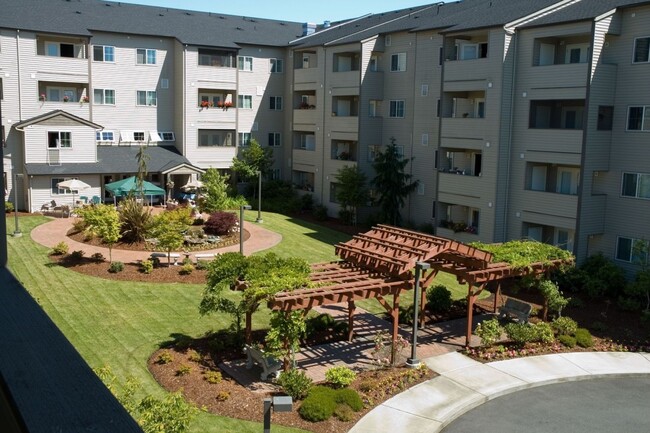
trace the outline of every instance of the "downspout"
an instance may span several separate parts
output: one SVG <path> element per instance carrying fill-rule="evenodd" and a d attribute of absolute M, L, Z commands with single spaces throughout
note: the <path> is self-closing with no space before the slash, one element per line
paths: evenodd
<path fill-rule="evenodd" d="M 517 67 L 517 59 L 518 39 L 516 30 L 509 31 L 508 29 L 504 29 L 506 33 L 511 35 L 513 40 L 510 45 L 515 44 L 512 48 L 513 52 L 513 59 L 511 85 L 511 95 L 508 132 L 508 151 L 506 154 L 506 183 L 505 188 L 506 192 L 504 200 L 503 226 L 503 230 L 501 238 L 502 242 L 506 240 L 508 228 L 507 229 L 508 214 L 509 210 L 508 207 L 510 191 L 511 161 L 512 146 L 513 126 L 513 118 L 515 98 Z"/>
<path fill-rule="evenodd" d="M 413 178 L 413 167 L 414 165 L 412 161 L 414 158 L 414 153 L 415 141 L 413 132 L 415 127 L 415 101 L 417 98 L 417 85 L 416 81 L 417 61 L 417 44 L 418 40 L 417 33 L 415 33 L 414 55 L 413 80 L 412 78 L 413 86 L 413 98 L 411 106 L 412 117 L 411 136 L 411 143 L 410 162 L 410 171 L 411 181 Z M 407 210 L 409 223 L 412 223 L 411 217 L 412 199 L 413 198 L 409 197 Z"/>
<path fill-rule="evenodd" d="M 22 104 L 22 92 L 20 58 L 20 30 L 16 30 L 16 51 L 17 55 L 18 87 L 18 93 L 19 115 L 20 121 L 24 120 L 23 119 Z"/>
<path fill-rule="evenodd" d="M 442 53 L 438 52 L 443 58 L 439 59 L 440 67 L 440 86 L 438 95 L 440 103 L 436 104 L 436 108 L 438 117 L 438 128 L 437 153 L 434 149 L 434 157 L 436 160 L 434 161 L 435 179 L 435 192 L 434 197 L 435 209 L 434 232 L 437 236 L 437 229 L 439 226 L 440 217 L 438 213 L 439 203 L 439 180 L 440 172 L 439 165 L 441 149 L 442 127 L 442 121 L 444 113 L 444 100 L 443 96 L 444 86 L 444 75 L 446 60 L 446 36 L 442 34 Z"/>
<path fill-rule="evenodd" d="M 321 182 L 320 201 L 321 205 L 324 205 L 324 194 L 325 186 L 324 188 L 325 172 L 324 168 L 325 166 L 325 137 L 326 105 L 326 98 L 328 83 L 326 79 L 328 75 L 327 68 L 327 51 L 325 47 L 323 47 L 323 69 L 318 64 L 319 70 L 323 71 L 323 86 L 322 117 L 323 120 L 321 126 L 322 130 L 320 134 L 322 138 L 321 142 L 322 144 L 322 157 L 320 166 L 321 172 Z M 330 104 L 332 101 L 331 96 L 330 98 Z"/>

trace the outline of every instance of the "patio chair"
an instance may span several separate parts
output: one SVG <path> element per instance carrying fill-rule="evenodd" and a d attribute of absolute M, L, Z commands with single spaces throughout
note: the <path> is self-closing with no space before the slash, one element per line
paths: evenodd
<path fill-rule="evenodd" d="M 48 212 L 54 209 L 57 205 L 54 199 L 49 202 L 46 202 L 46 203 L 42 205 L 41 210 L 42 211 Z"/>
<path fill-rule="evenodd" d="M 79 196 L 79 201 L 83 203 L 84 204 L 88 204 L 88 197 L 86 196 Z"/>
<path fill-rule="evenodd" d="M 101 203 L 101 198 L 98 196 L 93 196 L 91 200 L 93 205 L 94 204 L 97 205 Z"/>

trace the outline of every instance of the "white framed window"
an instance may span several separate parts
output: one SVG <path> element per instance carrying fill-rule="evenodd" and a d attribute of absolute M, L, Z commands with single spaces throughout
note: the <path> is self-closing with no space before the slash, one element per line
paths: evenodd
<path fill-rule="evenodd" d="M 279 168 L 273 168 L 271 171 L 270 176 L 271 180 L 280 180 L 281 178 L 281 169 Z"/>
<path fill-rule="evenodd" d="M 401 72 L 406 71 L 406 53 L 402 52 L 402 53 L 391 54 L 391 72 Z"/>
<path fill-rule="evenodd" d="M 404 146 L 402 145 L 396 145 L 396 152 L 399 159 L 403 159 L 404 157 Z"/>
<path fill-rule="evenodd" d="M 374 162 L 377 157 L 381 151 L 381 147 L 378 145 L 368 145 L 368 153 L 367 160 L 370 162 Z"/>
<path fill-rule="evenodd" d="M 241 71 L 253 71 L 253 58 L 249 56 L 238 56 L 238 69 Z"/>
<path fill-rule="evenodd" d="M 271 147 L 280 147 L 282 144 L 281 137 L 281 133 L 277 132 L 272 132 L 268 134 L 268 146 Z"/>
<path fill-rule="evenodd" d="M 429 91 L 429 87 L 428 84 L 422 84 L 421 87 L 421 96 L 425 97 L 428 96 Z"/>
<path fill-rule="evenodd" d="M 650 174 L 634 173 L 623 173 L 622 180 L 621 195 L 624 197 L 650 199 Z"/>
<path fill-rule="evenodd" d="M 250 146 L 250 143 L 252 138 L 252 134 L 249 132 L 241 132 L 238 134 L 238 138 L 239 146 L 242 147 L 246 147 Z"/>
<path fill-rule="evenodd" d="M 389 117 L 394 118 L 403 118 L 404 116 L 404 100 L 391 100 L 389 104 Z"/>
<path fill-rule="evenodd" d="M 429 136 L 427 133 L 423 133 L 421 136 L 421 145 L 426 146 L 429 144 Z"/>
<path fill-rule="evenodd" d="M 650 37 L 649 36 L 637 38 L 635 40 L 633 56 L 633 63 L 646 63 L 650 62 Z"/>
<path fill-rule="evenodd" d="M 234 146 L 233 141 L 233 133 L 230 131 L 220 130 L 206 129 L 202 129 L 198 131 L 198 147 L 211 147 L 215 146 L 220 147 L 230 147 Z"/>
<path fill-rule="evenodd" d="M 417 185 L 417 195 L 421 195 L 421 196 L 425 195 L 425 184 L 422 182 L 418 182 Z"/>
<path fill-rule="evenodd" d="M 136 64 L 147 65 L 156 65 L 156 49 L 136 49 Z"/>
<path fill-rule="evenodd" d="M 271 96 L 270 99 L 270 104 L 269 108 L 270 110 L 281 111 L 283 108 L 283 100 L 282 96 Z"/>
<path fill-rule="evenodd" d="M 141 106 L 157 106 L 157 91 L 136 91 L 136 105 Z"/>
<path fill-rule="evenodd" d="M 52 149 L 71 148 L 72 146 L 71 131 L 48 131 L 47 135 L 48 141 L 48 148 Z"/>
<path fill-rule="evenodd" d="M 283 59 L 275 58 L 271 58 L 270 61 L 270 72 L 273 73 L 283 73 L 284 71 L 284 61 Z"/>
<path fill-rule="evenodd" d="M 73 88 L 65 87 L 58 87 L 46 86 L 46 95 L 47 101 L 54 102 L 74 102 L 78 101 L 78 94 L 77 89 Z"/>
<path fill-rule="evenodd" d="M 617 237 L 616 254 L 616 259 L 621 261 L 640 264 L 648 262 L 648 241 L 639 239 L 629 238 L 619 236 Z"/>
<path fill-rule="evenodd" d="M 369 71 L 373 72 L 377 72 L 378 70 L 379 57 L 376 55 L 372 55 L 370 58 L 368 67 Z"/>
<path fill-rule="evenodd" d="M 369 103 L 369 117 L 380 117 L 381 115 L 381 101 L 379 100 L 370 100 Z"/>
<path fill-rule="evenodd" d="M 73 58 L 77 58 L 81 59 L 86 58 L 86 48 L 84 44 L 77 44 L 62 42 L 47 41 L 45 44 L 45 50 L 44 54 L 47 56 L 60 57 Z"/>
<path fill-rule="evenodd" d="M 93 103 L 97 105 L 115 105 L 115 90 L 111 89 L 94 89 L 93 94 Z"/>
<path fill-rule="evenodd" d="M 252 95 L 238 95 L 238 108 L 247 109 L 252 109 Z"/>
<path fill-rule="evenodd" d="M 169 79 L 167 78 L 161 78 L 161 88 L 164 89 L 168 89 L 169 87 Z"/>
<path fill-rule="evenodd" d="M 134 141 L 145 141 L 145 131 L 133 131 L 133 137 Z"/>
<path fill-rule="evenodd" d="M 628 106 L 627 129 L 629 131 L 650 131 L 650 106 Z"/>
<path fill-rule="evenodd" d="M 174 132 L 170 131 L 161 131 L 163 132 L 159 132 L 159 135 L 163 142 L 164 141 L 175 141 L 175 136 Z"/>
<path fill-rule="evenodd" d="M 101 131 L 96 131 L 96 141 L 99 142 L 114 142 L 115 140 L 115 135 L 114 131 L 103 130 Z"/>
<path fill-rule="evenodd" d="M 65 178 L 51 178 L 51 194 L 54 195 L 61 195 L 72 194 L 72 191 L 66 188 L 62 188 L 58 187 L 58 184 L 66 180 L 79 179 L 75 177 L 67 177 Z"/>
<path fill-rule="evenodd" d="M 113 63 L 115 60 L 115 46 L 95 45 L 93 48 L 93 60 L 99 62 L 106 62 Z"/>
<path fill-rule="evenodd" d="M 384 41 L 385 46 L 391 46 L 392 42 L 392 40 L 391 35 L 386 35 L 385 34 Z"/>

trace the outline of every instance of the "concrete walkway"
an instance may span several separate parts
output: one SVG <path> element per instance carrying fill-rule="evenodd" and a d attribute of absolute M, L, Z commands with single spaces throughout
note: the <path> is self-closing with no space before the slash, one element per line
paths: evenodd
<path fill-rule="evenodd" d="M 56 218 L 51 221 L 40 225 L 32 230 L 31 237 L 36 242 L 50 248 L 61 242 L 67 243 L 70 251 L 84 250 L 86 258 L 98 252 L 108 258 L 108 248 L 89 245 L 75 241 L 66 236 L 67 232 L 71 229 L 76 218 Z M 248 255 L 258 251 L 268 249 L 278 244 L 282 239 L 281 235 L 266 229 L 258 224 L 246 222 L 243 228 L 250 233 L 249 239 L 244 242 L 244 253 Z M 114 248 L 112 252 L 112 260 L 127 263 L 136 262 L 150 258 L 151 251 L 140 251 L 122 250 Z M 239 251 L 239 243 L 221 248 L 197 251 L 197 253 L 203 254 Z"/>
<path fill-rule="evenodd" d="M 483 364 L 458 353 L 449 353 L 425 359 L 426 365 L 441 375 L 418 385 L 390 399 L 374 409 L 358 422 L 349 433 L 431 433 L 438 432 L 464 413 L 494 398 L 525 389 L 562 382 L 608 377 L 618 377 L 632 375 L 650 375 L 650 354 L 617 352 L 581 352 L 527 357 Z"/>

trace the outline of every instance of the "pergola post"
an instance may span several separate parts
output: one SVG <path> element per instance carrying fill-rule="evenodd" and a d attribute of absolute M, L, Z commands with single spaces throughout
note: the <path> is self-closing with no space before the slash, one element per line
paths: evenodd
<path fill-rule="evenodd" d="M 354 300 L 350 300 L 348 303 L 348 341 L 352 341 L 354 333 L 354 315 L 356 308 Z"/>
<path fill-rule="evenodd" d="M 399 292 L 396 292 L 394 296 L 392 316 L 393 320 L 392 327 L 392 338 L 391 361 L 391 365 L 395 365 L 397 352 L 396 347 L 399 328 Z"/>
<path fill-rule="evenodd" d="M 470 346 L 471 337 L 472 333 L 473 315 L 473 306 L 475 298 L 473 294 L 472 285 L 468 284 L 469 286 L 467 300 L 468 309 L 467 316 L 467 320 L 466 341 L 465 346 L 468 347 Z"/>
<path fill-rule="evenodd" d="M 497 311 L 497 307 L 500 295 L 501 289 L 501 281 L 497 281 L 496 285 L 496 289 L 494 297 L 493 306 L 493 312 L 495 315 Z"/>

